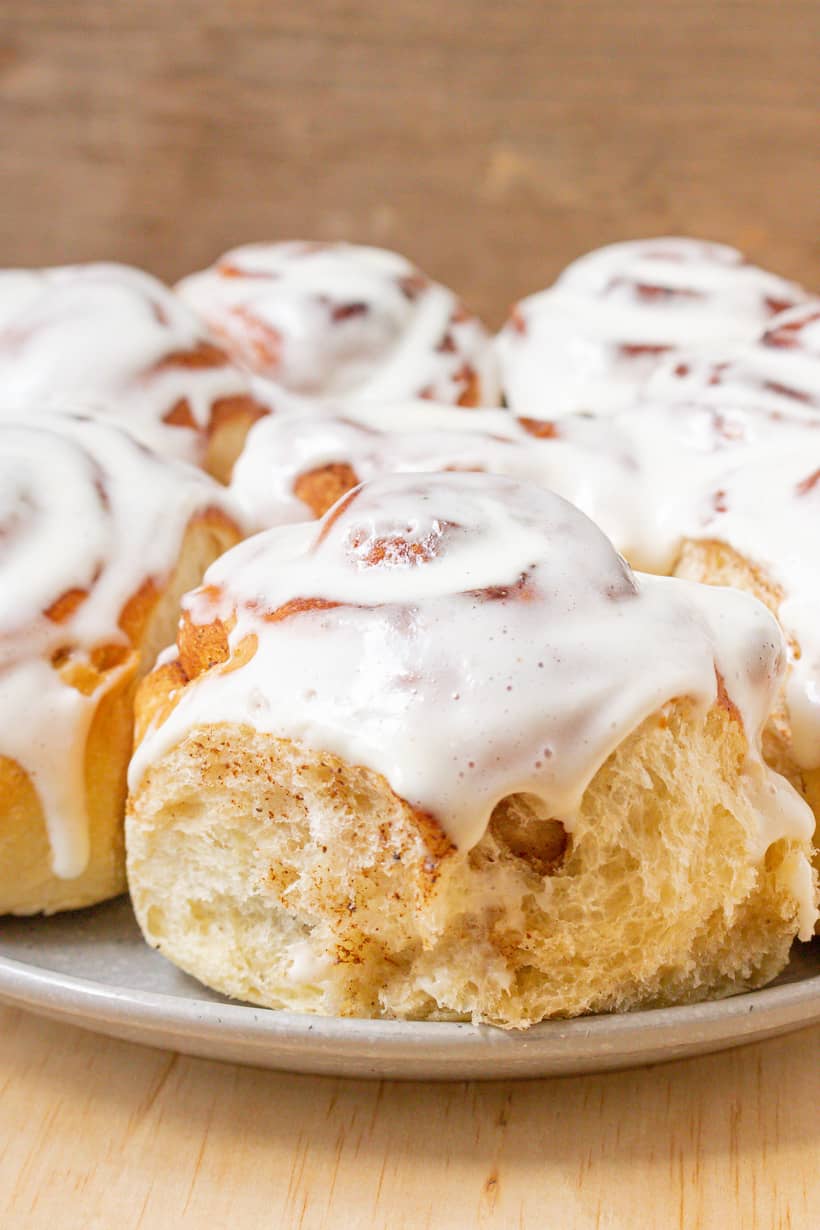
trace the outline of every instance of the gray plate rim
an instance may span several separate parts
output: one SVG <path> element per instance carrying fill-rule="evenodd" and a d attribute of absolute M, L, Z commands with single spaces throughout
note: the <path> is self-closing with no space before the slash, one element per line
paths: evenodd
<path fill-rule="evenodd" d="M 111 985 L 3 956 L 0 960 L 0 999 L 12 1005 L 113 1036 L 197 1055 L 287 1070 L 325 1074 L 423 1079 L 455 1079 L 566 1074 L 645 1064 L 726 1048 L 820 1022 L 820 975 L 723 999 L 676 1007 L 545 1022 L 526 1031 L 512 1032 L 467 1023 L 382 1021 L 322 1017 L 224 1002 L 184 998 L 161 992 Z"/>

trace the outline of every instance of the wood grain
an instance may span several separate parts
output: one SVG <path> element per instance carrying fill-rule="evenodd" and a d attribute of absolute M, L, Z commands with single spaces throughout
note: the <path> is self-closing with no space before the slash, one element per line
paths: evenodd
<path fill-rule="evenodd" d="M 297 4 L 276 0 L 143 0 L 135 5 L 102 0 L 2 0 L 0 59 L 4 139 L 0 145 L 0 263 L 44 263 L 108 256 L 141 263 L 170 279 L 201 265 L 233 242 L 264 237 L 344 237 L 396 247 L 457 288 L 495 323 L 514 297 L 545 284 L 570 257 L 601 242 L 643 234 L 683 232 L 734 242 L 779 271 L 820 286 L 818 128 L 820 8 L 815 0 L 507 0 L 400 0 L 393 4 L 323 0 Z"/>
<path fill-rule="evenodd" d="M 483 1084 L 413 1084 L 357 1082 L 282 1075 L 180 1057 L 106 1039 L 0 1008 L 0 1225 L 28 1230 L 159 1230 L 206 1226 L 271 1227 L 280 1230 L 397 1230 L 553 1227 L 562 1230 L 728 1230 L 813 1230 L 817 1226 L 820 1080 L 820 1028 L 713 1057 L 605 1076 Z"/>

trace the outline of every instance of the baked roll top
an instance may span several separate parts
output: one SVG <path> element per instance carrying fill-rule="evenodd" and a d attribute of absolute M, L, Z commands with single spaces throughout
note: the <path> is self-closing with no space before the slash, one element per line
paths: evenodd
<path fill-rule="evenodd" d="M 158 457 L 125 433 L 97 420 L 41 414 L 29 423 L 0 422 L 0 776 L 4 784 L 0 798 L 0 910 L 60 908 L 60 880 L 75 882 L 65 890 L 69 898 L 88 870 L 92 852 L 91 809 L 98 831 L 105 826 L 109 848 L 122 821 L 124 771 L 130 750 L 133 684 L 151 665 L 161 644 L 173 633 L 179 593 L 200 578 L 206 565 L 239 538 L 231 501 L 223 489 L 195 468 Z M 122 887 L 121 836 L 119 868 L 110 867 L 109 886 Z M 91 780 L 90 759 L 98 766 L 98 778 Z M 97 720 L 103 708 L 110 724 Z"/>
<path fill-rule="evenodd" d="M 498 393 L 489 338 L 482 324 L 470 314 L 452 291 L 430 279 L 399 254 L 374 248 L 338 243 L 285 242 L 247 245 L 226 253 L 212 268 L 185 278 L 176 288 L 181 296 L 205 320 L 237 361 L 267 382 L 267 395 L 278 405 L 341 397 L 355 403 L 421 397 L 466 406 L 498 404 Z"/>
<path fill-rule="evenodd" d="M 519 301 L 497 339 L 497 355 L 505 401 L 519 414 L 550 418 L 575 412 L 611 413 L 634 403 L 657 367 L 683 350 L 696 351 L 703 347 L 750 342 L 766 329 L 772 318 L 810 298 L 801 287 L 754 266 L 732 247 L 690 239 L 672 237 L 619 243 L 586 254 L 567 267 L 551 288 Z"/>
<path fill-rule="evenodd" d="M 161 281 L 139 270 L 118 264 L 91 264 L 39 270 L 0 271 L 0 415 L 28 416 L 34 407 L 73 413 L 79 407 L 115 422 L 161 454 L 204 465 L 219 477 L 226 480 L 250 423 L 266 411 L 252 396 L 247 380 L 196 317 Z"/>

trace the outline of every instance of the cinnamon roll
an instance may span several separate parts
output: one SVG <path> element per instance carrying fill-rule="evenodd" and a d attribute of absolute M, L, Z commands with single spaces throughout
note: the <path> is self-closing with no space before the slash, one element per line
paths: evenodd
<path fill-rule="evenodd" d="M 692 1000 L 764 983 L 781 969 L 795 934 L 809 936 L 815 915 L 808 854 L 812 817 L 802 798 L 761 758 L 759 741 L 786 659 L 777 623 L 764 606 L 746 594 L 633 573 L 591 521 L 555 494 L 490 474 L 390 476 L 353 489 L 319 521 L 267 531 L 222 557 L 185 601 L 177 645 L 143 683 L 137 703 L 140 740 L 131 766 L 127 834 L 129 880 L 137 916 L 149 943 L 209 986 L 259 1004 L 346 1015 L 483 1021 L 519 1028 L 546 1017 Z"/>
<path fill-rule="evenodd" d="M 182 298 L 205 320 L 235 360 L 259 378 L 255 386 L 278 404 L 308 405 L 329 398 L 373 404 L 388 400 L 428 398 L 467 407 L 498 404 L 498 391 L 489 337 L 481 324 L 449 289 L 429 279 L 403 257 L 389 251 L 340 243 L 285 242 L 247 245 L 227 252 L 212 268 L 185 278 L 176 289 Z"/>
<path fill-rule="evenodd" d="M 660 238 L 615 244 L 584 255 L 569 266 L 550 289 L 519 301 L 496 341 L 501 383 L 507 404 L 520 414 L 550 419 L 574 412 L 612 413 L 633 404 L 659 365 L 674 361 L 678 351 L 752 342 L 778 314 L 808 300 L 808 293 L 800 287 L 748 263 L 739 252 L 723 245 L 682 238 Z"/>
<path fill-rule="evenodd" d="M 160 281 L 139 270 L 117 264 L 93 264 L 40 270 L 0 271 L 0 416 L 26 417 L 34 406 L 72 413 L 78 409 L 112 420 L 163 455 L 200 464 L 226 481 L 250 424 L 267 411 L 252 395 L 247 379 L 212 340 L 192 312 Z"/>
<path fill-rule="evenodd" d="M 182 592 L 198 582 L 206 566 L 239 538 L 231 501 L 222 488 L 195 468 L 160 458 L 124 432 L 98 420 L 44 414 L 24 422 L 0 421 L 0 913 L 49 912 L 88 905 L 124 891 L 123 817 L 126 769 L 132 745 L 134 692 L 137 680 L 152 666 L 158 650 L 172 639 Z"/>

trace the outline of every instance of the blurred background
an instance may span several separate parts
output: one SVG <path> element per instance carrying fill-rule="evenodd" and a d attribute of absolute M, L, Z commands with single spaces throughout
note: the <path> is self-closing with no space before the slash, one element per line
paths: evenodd
<path fill-rule="evenodd" d="M 815 0 L 364 0 L 133 0 L 1 0 L 0 85 L 2 92 L 0 264 L 40 264 L 108 257 L 133 262 L 171 279 L 209 262 L 226 247 L 250 239 L 343 238 L 397 248 L 456 289 L 494 325 L 513 299 L 545 284 L 577 253 L 615 239 L 666 233 L 692 234 L 734 243 L 768 266 L 820 288 L 820 4 Z"/>

